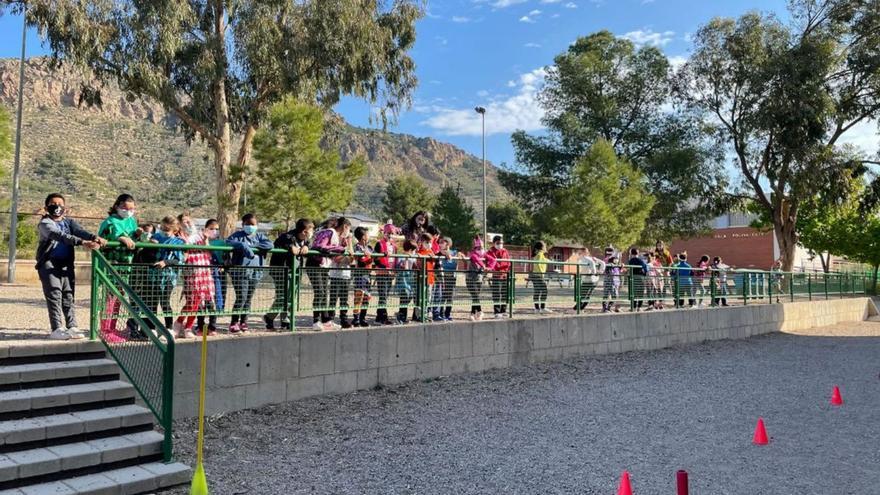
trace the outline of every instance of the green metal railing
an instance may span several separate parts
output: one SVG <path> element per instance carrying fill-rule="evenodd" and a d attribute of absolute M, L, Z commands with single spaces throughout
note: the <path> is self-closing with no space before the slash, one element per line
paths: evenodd
<path fill-rule="evenodd" d="M 92 253 L 91 313 L 90 339 L 100 338 L 110 354 L 156 418 L 164 433 L 163 456 L 166 463 L 172 460 L 172 410 L 174 359 L 174 340 L 163 324 L 146 305 L 141 296 L 134 291 L 128 282 L 131 274 L 128 266 L 115 267 L 99 252 Z"/>

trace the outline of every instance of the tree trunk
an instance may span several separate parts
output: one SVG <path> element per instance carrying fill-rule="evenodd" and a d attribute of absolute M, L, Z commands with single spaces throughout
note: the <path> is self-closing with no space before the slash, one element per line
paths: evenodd
<path fill-rule="evenodd" d="M 877 295 L 878 270 L 880 270 L 880 265 L 874 265 L 873 275 L 873 279 L 872 286 L 873 284 L 872 293 L 875 295 Z"/>
<path fill-rule="evenodd" d="M 782 271 L 787 272 L 791 272 L 794 266 L 797 238 L 794 221 L 788 219 L 780 220 L 774 220 L 774 232 L 779 245 L 782 262 Z"/>
<path fill-rule="evenodd" d="M 830 271 L 830 258 L 831 254 L 826 252 L 827 256 L 827 257 L 821 253 L 819 253 L 819 255 L 823 270 L 824 273 L 829 273 Z"/>
<path fill-rule="evenodd" d="M 238 219 L 238 206 L 241 194 L 241 181 L 240 174 L 234 174 L 231 168 L 231 157 L 229 141 L 220 139 L 214 149 L 215 158 L 216 188 L 218 212 L 218 220 L 222 236 L 225 237 L 229 235 L 235 230 Z"/>

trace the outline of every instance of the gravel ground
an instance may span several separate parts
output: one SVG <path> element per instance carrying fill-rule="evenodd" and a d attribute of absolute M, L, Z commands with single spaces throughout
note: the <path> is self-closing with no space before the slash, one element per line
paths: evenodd
<path fill-rule="evenodd" d="M 358 493 L 614 493 L 622 469 L 629 469 L 637 495 L 674 493 L 674 471 L 685 468 L 690 473 L 692 494 L 878 494 L 880 429 L 880 322 L 864 322 L 817 329 L 797 334 L 775 334 L 742 341 L 723 341 L 657 351 L 588 358 L 414 383 L 393 388 L 306 400 L 208 418 L 205 465 L 213 494 Z M 178 458 L 194 463 L 195 420 L 176 423 Z M 761 447 L 750 444 L 757 417 L 765 419 L 772 444 Z M 838 409 L 829 405 L 831 387 L 839 384 L 846 404 Z M 186 494 L 188 489 L 178 488 L 170 493 Z"/>

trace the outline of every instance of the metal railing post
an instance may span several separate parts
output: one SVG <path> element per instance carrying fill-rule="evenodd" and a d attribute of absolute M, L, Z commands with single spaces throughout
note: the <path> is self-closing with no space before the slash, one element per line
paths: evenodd
<path fill-rule="evenodd" d="M 794 303 L 794 287 L 795 275 L 793 271 L 790 275 L 789 284 L 790 301 Z"/>
<path fill-rule="evenodd" d="M 428 321 L 427 316 L 428 301 L 427 300 L 428 293 L 427 276 L 427 263 L 421 263 L 419 277 L 420 277 L 419 286 L 419 291 L 420 297 L 419 306 L 420 318 L 423 323 Z"/>
<path fill-rule="evenodd" d="M 628 283 L 628 297 L 630 309 L 630 312 L 633 312 L 635 310 L 634 289 L 635 285 L 634 280 L 634 275 L 631 268 L 627 271 Z"/>
<path fill-rule="evenodd" d="M 166 463 L 171 462 L 173 453 L 173 442 L 172 438 L 173 428 L 173 394 L 174 390 L 173 386 L 174 370 L 174 341 L 169 338 L 166 347 L 166 352 L 164 356 L 163 369 L 162 398 L 162 424 L 164 436 L 163 445 L 163 458 Z"/>
<path fill-rule="evenodd" d="M 807 280 L 808 300 L 812 302 L 812 275 L 808 273 L 807 276 Z"/>
<path fill-rule="evenodd" d="M 844 289 L 844 279 L 843 281 L 844 276 L 840 274 L 838 274 L 838 288 L 839 298 L 843 298 L 845 294 Z"/>
<path fill-rule="evenodd" d="M 711 296 L 710 306 L 714 307 L 716 304 L 717 293 L 716 286 L 716 280 L 717 274 L 715 270 L 710 270 L 710 298 Z"/>
<path fill-rule="evenodd" d="M 511 269 L 508 273 L 507 282 L 507 294 L 508 306 L 507 304 L 508 312 L 508 316 L 512 318 L 514 306 L 515 298 L 515 275 L 516 277 L 515 267 L 514 263 L 511 263 Z"/>
<path fill-rule="evenodd" d="M 296 331 L 296 319 L 299 287 L 297 274 L 298 272 L 299 263 L 297 259 L 293 259 L 291 265 L 288 269 L 287 277 L 288 297 L 288 308 L 290 327 L 290 331 L 292 332 Z"/>
<path fill-rule="evenodd" d="M 750 274 L 744 272 L 743 277 L 743 302 L 744 306 L 748 305 L 749 282 L 750 278 Z"/>
<path fill-rule="evenodd" d="M 827 301 L 829 297 L 828 290 L 828 278 L 829 274 L 824 272 L 823 271 L 824 289 L 825 298 Z"/>
<path fill-rule="evenodd" d="M 99 270 L 97 257 L 93 252 L 91 255 L 91 270 L 90 305 L 90 340 L 96 340 L 98 335 L 99 317 L 99 313 L 98 296 L 99 298 L 98 283 L 99 278 L 97 275 L 97 271 Z"/>
<path fill-rule="evenodd" d="M 581 268 L 579 263 L 576 267 L 576 276 L 574 286 L 575 310 L 577 315 L 581 314 L 582 298 L 582 291 Z"/>
<path fill-rule="evenodd" d="M 773 303 L 773 286 L 778 276 L 771 270 L 770 274 L 770 278 L 767 283 L 768 301 L 769 305 Z"/>

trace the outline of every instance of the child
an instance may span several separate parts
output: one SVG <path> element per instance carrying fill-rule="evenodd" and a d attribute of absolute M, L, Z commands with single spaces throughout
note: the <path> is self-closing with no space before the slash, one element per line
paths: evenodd
<path fill-rule="evenodd" d="M 492 275 L 490 282 L 492 291 L 494 318 L 499 319 L 507 317 L 506 290 L 508 275 L 511 268 L 508 251 L 503 246 L 503 240 L 501 236 L 495 236 L 493 239 L 493 245 L 486 254 L 487 264 L 490 268 Z"/>
<path fill-rule="evenodd" d="M 395 264 L 395 259 L 391 256 L 396 254 L 396 247 L 392 239 L 393 235 L 398 234 L 399 230 L 393 224 L 390 219 L 383 227 L 382 232 L 383 236 L 376 244 L 373 250 L 375 253 L 385 255 L 376 259 L 376 264 L 378 269 L 376 273 L 376 280 L 378 296 L 378 306 L 376 318 L 376 324 L 387 325 L 393 324 L 388 317 L 388 298 L 394 277 L 393 269 Z"/>
<path fill-rule="evenodd" d="M 592 257 L 588 248 L 583 248 L 580 256 L 577 262 L 582 266 L 581 270 L 582 278 L 580 309 L 584 311 L 589 303 L 592 294 L 599 282 L 599 274 L 604 273 L 606 265 L 604 261 L 598 258 Z M 577 305 L 573 308 L 577 311 Z"/>
<path fill-rule="evenodd" d="M 45 212 L 38 226 L 39 242 L 36 255 L 36 267 L 42 286 L 47 306 L 51 330 L 48 338 L 58 340 L 81 339 L 85 336 L 79 331 L 74 311 L 75 291 L 75 276 L 74 272 L 75 246 L 82 246 L 88 249 L 96 249 L 106 243 L 103 239 L 85 230 L 75 220 L 66 218 L 65 200 L 61 194 L 55 193 L 47 195 L 44 204 Z"/>
<path fill-rule="evenodd" d="M 472 301 L 470 321 L 478 321 L 482 320 L 480 292 L 484 279 L 485 272 L 489 269 L 481 238 L 478 236 L 474 238 L 472 248 L 469 257 L 469 267 L 466 281 L 466 285 Z"/>
<path fill-rule="evenodd" d="M 197 317 L 195 313 L 216 312 L 215 303 L 215 284 L 212 267 L 213 257 L 209 251 L 195 250 L 187 250 L 184 259 L 186 267 L 183 271 L 184 288 L 183 293 L 186 302 L 181 314 L 172 327 L 178 338 L 190 338 L 195 336 L 192 330 L 193 325 Z M 186 244 L 208 246 L 210 241 L 204 232 L 199 234 L 190 216 L 181 214 L 178 219 L 181 224 L 181 238 Z M 202 332 L 202 325 L 196 330 Z M 200 315 L 203 323 L 205 315 Z"/>
<path fill-rule="evenodd" d="M 339 217 L 327 221 L 321 230 L 316 233 L 311 246 L 312 250 L 318 252 L 308 258 L 306 270 L 313 290 L 313 330 L 317 331 L 337 329 L 341 327 L 332 321 L 333 313 L 330 309 L 329 275 L 328 271 L 333 263 L 332 258 L 337 257 L 344 252 L 346 248 L 342 240 L 349 237 L 351 225 L 349 220 L 343 217 Z"/>
<path fill-rule="evenodd" d="M 439 260 L 441 232 L 435 225 L 429 225 L 426 229 L 426 233 L 432 237 L 430 248 L 434 256 L 434 270 L 435 274 L 433 287 L 431 291 L 427 293 L 428 299 L 428 310 L 433 321 L 443 321 L 443 317 L 439 314 L 440 310 L 439 306 L 442 295 L 442 264 L 438 262 Z"/>
<path fill-rule="evenodd" d="M 350 232 L 346 237 L 341 238 L 340 240 L 345 250 L 343 255 L 333 257 L 328 273 L 329 279 L 329 308 L 339 308 L 340 328 L 344 329 L 348 329 L 352 327 L 351 323 L 348 319 L 348 299 L 351 283 L 351 268 L 353 249 L 353 243 Z M 331 309 L 330 314 L 331 320 L 335 315 L 335 309 Z"/>
<path fill-rule="evenodd" d="M 646 285 L 645 278 L 648 274 L 648 266 L 644 259 L 639 256 L 639 252 L 637 248 L 631 248 L 630 253 L 630 258 L 626 264 L 630 267 L 629 276 L 633 278 L 632 283 L 633 293 L 632 297 L 634 302 L 635 310 L 640 311 L 644 302 Z"/>
<path fill-rule="evenodd" d="M 117 241 L 123 246 L 116 248 L 105 248 L 104 255 L 111 263 L 117 264 L 116 270 L 124 281 L 128 281 L 131 269 L 135 246 L 134 240 L 138 227 L 135 217 L 136 206 L 134 198 L 128 194 L 121 194 L 116 199 L 109 211 L 108 216 L 101 224 L 98 230 L 98 236 L 110 241 Z M 117 319 L 122 303 L 114 296 L 107 293 L 103 317 L 100 324 L 102 339 L 108 343 L 115 343 L 124 342 L 128 337 L 120 334 L 117 328 Z M 127 325 L 130 330 L 132 325 Z"/>
<path fill-rule="evenodd" d="M 440 282 L 441 288 L 440 305 L 437 316 L 446 321 L 451 321 L 452 304 L 456 282 L 458 262 L 462 257 L 457 250 L 453 249 L 453 243 L 450 237 L 444 237 L 440 239 L 439 245 L 440 249 L 438 254 L 442 257 L 439 263 L 441 270 L 441 278 Z"/>
<path fill-rule="evenodd" d="M 715 256 L 712 261 L 711 269 L 715 272 L 716 289 L 717 291 L 713 304 L 717 306 L 720 300 L 721 306 L 728 307 L 726 296 L 728 292 L 727 281 L 727 271 L 730 267 L 723 263 L 721 256 Z"/>
<path fill-rule="evenodd" d="M 405 324 L 407 321 L 408 307 L 413 300 L 416 291 L 415 276 L 415 258 L 413 257 L 416 251 L 416 245 L 407 239 L 403 244 L 403 253 L 406 257 L 398 259 L 396 266 L 397 272 L 396 287 L 400 297 L 399 308 L 396 319 L 400 323 Z"/>
<path fill-rule="evenodd" d="M 676 307 L 680 308 L 684 307 L 684 302 L 683 295 L 688 294 L 688 304 L 691 308 L 695 307 L 694 290 L 692 280 L 692 268 L 687 262 L 687 251 L 678 254 L 678 261 L 673 267 L 675 268 L 671 274 L 677 284 L 679 297 L 676 302 Z"/>
<path fill-rule="evenodd" d="M 709 273 L 710 263 L 710 258 L 706 255 L 702 255 L 696 269 L 693 271 L 694 277 L 694 292 L 699 294 L 697 307 L 704 307 L 703 299 L 706 293 L 705 280 Z"/>
<path fill-rule="evenodd" d="M 262 268 L 264 264 L 266 252 L 272 248 L 273 244 L 264 234 L 258 232 L 258 223 L 256 215 L 252 213 L 247 213 L 242 218 L 242 229 L 234 233 L 227 238 L 227 242 L 233 249 L 230 272 L 235 294 L 235 302 L 232 309 L 233 313 L 229 329 L 230 333 L 245 333 L 249 331 L 247 320 L 255 290 L 263 274 Z"/>
<path fill-rule="evenodd" d="M 548 292 L 545 276 L 547 267 L 547 259 L 545 255 L 546 247 L 544 241 L 537 241 L 533 247 L 534 253 L 533 260 L 535 261 L 529 274 L 529 278 L 534 287 L 533 301 L 534 305 L 535 313 L 549 313 L 553 311 L 546 308 L 546 303 Z"/>
<path fill-rule="evenodd" d="M 269 263 L 272 268 L 272 276 L 275 289 L 275 298 L 272 306 L 273 310 L 264 316 L 264 320 L 267 330 L 274 330 L 274 321 L 277 314 L 276 310 L 280 310 L 280 325 L 282 329 L 291 329 L 291 324 L 288 320 L 288 314 L 285 310 L 289 301 L 288 270 L 293 270 L 300 264 L 309 251 L 309 240 L 314 230 L 314 223 L 310 220 L 301 217 L 296 223 L 294 229 L 281 234 L 274 242 L 274 248 L 284 250 L 284 253 L 273 253 Z"/>
<path fill-rule="evenodd" d="M 603 313 L 611 311 L 619 312 L 619 304 L 617 304 L 621 282 L 622 265 L 620 265 L 618 256 L 614 255 L 612 248 L 610 256 L 608 256 L 605 269 L 603 297 Z"/>
<path fill-rule="evenodd" d="M 225 306 L 227 287 L 227 266 L 231 258 L 230 253 L 226 251 L 211 251 L 212 263 L 212 276 L 214 284 L 215 299 L 214 304 L 217 312 L 224 312 Z M 205 222 L 204 234 L 210 246 L 227 246 L 225 239 L 220 238 L 219 222 L 215 219 L 210 219 Z M 209 335 L 217 332 L 217 315 L 210 315 L 208 323 Z M 197 324 L 198 328 L 196 334 L 201 337 L 201 330 L 204 325 L 204 317 L 200 315 L 197 319 Z"/>
<path fill-rule="evenodd" d="M 353 309 L 353 319 L 352 326 L 357 327 L 370 327 L 366 320 L 367 309 L 371 296 L 370 292 L 371 284 L 370 274 L 373 264 L 372 251 L 368 244 L 369 238 L 369 233 L 367 229 L 363 227 L 357 227 L 354 231 L 354 236 L 356 243 L 354 247 L 354 251 L 356 266 L 354 281 L 355 291 Z"/>
<path fill-rule="evenodd" d="M 421 313 L 422 297 L 427 297 L 430 303 L 430 297 L 433 292 L 433 287 L 435 283 L 435 274 L 434 270 L 435 260 L 435 254 L 432 248 L 433 240 L 433 236 L 427 232 L 421 235 L 417 253 L 419 258 L 416 268 L 420 270 L 424 267 L 426 291 L 422 294 L 421 287 L 416 287 L 415 307 L 413 313 L 413 321 L 422 322 L 427 322 L 427 317 Z"/>
<path fill-rule="evenodd" d="M 178 266 L 184 263 L 185 258 L 181 251 L 167 248 L 158 249 L 156 261 L 148 269 L 149 296 L 145 297 L 145 301 L 150 309 L 164 316 L 164 323 L 167 328 L 178 329 L 174 325 L 173 310 L 170 302 L 172 293 L 177 283 L 178 277 Z M 161 221 L 159 230 L 150 239 L 161 245 L 182 245 L 186 243 L 180 236 L 179 221 L 175 217 L 167 216 Z M 176 337 L 184 337 L 183 332 L 178 332 Z M 157 310 L 161 309 L 161 313 Z"/>

